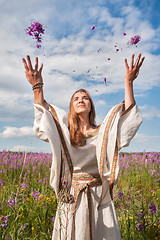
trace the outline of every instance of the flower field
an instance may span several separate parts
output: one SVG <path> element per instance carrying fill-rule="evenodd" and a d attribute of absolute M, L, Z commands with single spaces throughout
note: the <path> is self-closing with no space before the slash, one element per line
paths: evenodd
<path fill-rule="evenodd" d="M 57 203 L 53 190 L 49 185 L 49 180 L 51 161 L 51 154 L 39 153 L 30 153 L 4 151 L 0 153 L 0 235 L 0 239 L 4 240 L 19 239 L 33 239 L 40 240 L 51 239 Z M 156 240 L 160 239 L 160 215 L 159 211 L 160 199 L 160 173 L 159 169 L 160 157 L 160 153 L 147 153 L 124 154 L 120 153 L 120 165 L 119 182 L 114 194 L 114 201 L 117 213 L 123 240 L 138 240 L 142 239 L 147 240 Z"/>

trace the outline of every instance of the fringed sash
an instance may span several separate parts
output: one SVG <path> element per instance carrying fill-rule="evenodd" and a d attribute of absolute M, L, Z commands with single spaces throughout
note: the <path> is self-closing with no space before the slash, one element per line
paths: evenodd
<path fill-rule="evenodd" d="M 84 190 L 87 196 L 88 204 L 88 208 L 89 224 L 90 236 L 90 240 L 92 240 L 92 202 L 90 189 L 89 187 L 101 186 L 102 185 L 102 181 L 99 174 L 92 175 L 87 173 L 77 173 L 79 174 L 74 173 L 73 175 L 72 182 L 72 188 L 74 189 L 74 193 L 75 207 L 76 207 L 77 198 L 78 198 L 80 192 Z"/>

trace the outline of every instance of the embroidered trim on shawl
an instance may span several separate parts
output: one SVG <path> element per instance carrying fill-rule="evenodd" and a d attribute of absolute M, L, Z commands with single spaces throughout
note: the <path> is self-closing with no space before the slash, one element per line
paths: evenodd
<path fill-rule="evenodd" d="M 89 132 L 83 135 L 87 138 L 90 138 L 96 136 L 98 133 L 101 125 L 99 125 L 93 132 Z"/>
<path fill-rule="evenodd" d="M 73 173 L 73 166 L 71 158 L 66 144 L 63 134 L 59 120 L 56 112 L 54 108 L 50 105 L 49 105 L 50 107 L 52 116 L 56 124 L 59 134 L 59 135 L 61 139 L 62 144 L 66 158 L 66 159 L 68 163 L 71 174 Z"/>
<path fill-rule="evenodd" d="M 116 145 L 113 159 L 111 171 L 110 181 L 109 184 L 112 185 L 110 184 L 114 183 L 115 176 L 115 172 L 117 164 L 118 156 L 118 146 L 116 141 Z"/>
<path fill-rule="evenodd" d="M 103 171 L 103 161 L 106 149 L 107 142 L 108 138 L 108 135 L 111 123 L 117 111 L 121 104 L 121 103 L 117 105 L 116 106 L 112 111 L 107 122 L 106 127 L 104 133 L 102 144 L 100 157 L 100 161 L 99 170 L 100 176 L 102 179 Z M 113 174 L 115 171 L 116 165 L 118 157 L 118 148 L 116 148 L 115 151 L 113 159 L 114 159 L 114 164 L 111 165 L 114 166 Z M 112 179 L 114 179 L 114 176 L 112 176 Z"/>

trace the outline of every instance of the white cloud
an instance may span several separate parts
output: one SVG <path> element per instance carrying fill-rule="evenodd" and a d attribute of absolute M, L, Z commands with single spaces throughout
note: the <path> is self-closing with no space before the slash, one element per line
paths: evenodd
<path fill-rule="evenodd" d="M 145 118 L 149 120 L 150 120 L 155 117 L 156 117 L 160 118 L 160 110 L 155 107 L 156 106 L 142 105 L 144 106 L 139 106 L 139 108 L 141 111 L 143 118 Z"/>
<path fill-rule="evenodd" d="M 159 145 L 160 140 L 160 136 L 158 135 L 148 135 L 144 133 L 137 133 L 133 139 L 128 147 L 122 149 L 122 152 L 143 152 L 145 150 L 147 152 L 155 152 L 153 151 L 159 152 L 160 150 L 160 143 Z"/>
<path fill-rule="evenodd" d="M 9 127 L 6 126 L 4 131 L 1 133 L 0 134 L 1 137 L 6 138 L 13 138 L 26 137 L 31 136 L 33 135 L 33 131 L 32 127 L 27 126 L 19 128 L 15 127 L 11 127 L 7 126 Z"/>
<path fill-rule="evenodd" d="M 35 147 L 28 146 L 22 145 L 17 145 L 15 146 L 9 150 L 12 151 L 17 151 L 15 152 L 19 151 L 23 151 L 28 152 L 36 150 L 35 149 Z"/>
<path fill-rule="evenodd" d="M 148 135 L 140 133 L 137 133 L 135 137 L 135 141 L 140 142 L 144 144 L 145 143 L 151 144 L 152 141 L 156 141 L 160 139 L 160 136 L 156 136 Z"/>

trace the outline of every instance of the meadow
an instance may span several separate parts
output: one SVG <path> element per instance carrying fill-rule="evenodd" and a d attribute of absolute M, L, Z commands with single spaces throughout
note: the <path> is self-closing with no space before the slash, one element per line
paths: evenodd
<path fill-rule="evenodd" d="M 22 239 L 27 240 L 42 240 L 51 239 L 57 205 L 56 197 L 52 189 L 49 185 L 49 179 L 52 154 L 38 153 L 13 152 L 4 150 L 5 151 L 0 152 L 0 239 L 4 240 L 18 240 Z M 152 152 L 148 153 L 142 152 L 144 153 L 120 153 L 120 168 L 118 185 L 114 193 L 113 199 L 116 209 L 119 223 L 123 240 L 156 240 L 160 239 L 160 215 L 159 211 L 160 199 L 160 173 L 159 169 L 160 157 L 160 153 Z"/>

